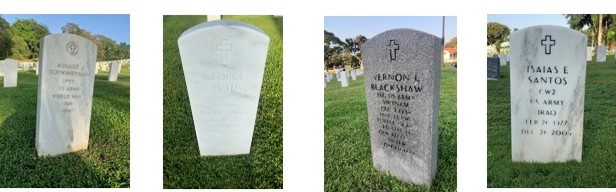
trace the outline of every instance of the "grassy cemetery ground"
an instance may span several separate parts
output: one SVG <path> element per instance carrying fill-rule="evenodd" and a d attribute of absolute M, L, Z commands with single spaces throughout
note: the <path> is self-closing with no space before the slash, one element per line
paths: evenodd
<path fill-rule="evenodd" d="M 510 83 L 509 66 L 501 66 L 501 79 L 487 82 L 488 113 L 487 117 L 488 121 L 488 187 L 506 187 L 510 188 L 525 187 L 537 187 L 541 188 L 560 187 L 576 188 L 581 187 L 616 187 L 616 144 L 615 139 L 616 117 L 616 62 L 613 55 L 608 55 L 606 63 L 599 63 L 592 61 L 587 64 L 583 133 L 582 162 L 552 163 L 543 164 L 537 163 L 515 163 L 511 162 Z"/>
<path fill-rule="evenodd" d="M 400 181 L 386 173 L 375 170 L 372 165 L 367 107 L 364 86 L 364 76 L 359 76 L 355 82 L 349 78 L 349 87 L 342 88 L 339 81 L 334 78 L 327 85 L 325 89 L 325 121 L 325 191 L 428 191 L 425 187 L 411 185 Z M 456 81 L 457 71 L 450 67 L 444 67 L 441 74 L 441 87 L 439 112 L 439 131 L 437 173 L 431 189 L 433 191 L 456 191 L 456 152 L 456 131 L 457 127 L 456 102 L 457 96 Z"/>
<path fill-rule="evenodd" d="M 269 16 L 224 16 L 224 20 L 235 20 L 251 24 L 263 30 L 270 38 L 270 45 L 265 70 L 250 155 L 207 157 L 200 157 L 194 125 L 177 43 L 178 38 L 184 30 L 206 21 L 206 16 L 164 16 L 164 23 L 164 124 L 164 188 L 282 188 L 283 179 L 282 114 L 282 18 Z"/>
<path fill-rule="evenodd" d="M 11 88 L 0 87 L 0 188 L 25 188 L 34 187 L 38 188 L 53 187 L 71 188 L 76 187 L 94 187 L 98 188 L 119 187 L 129 187 L 130 178 L 129 165 L 130 149 L 129 144 L 130 102 L 130 72 L 129 68 L 123 68 L 117 82 L 111 82 L 107 81 L 108 72 L 100 70 L 95 79 L 92 113 L 90 125 L 89 149 L 52 157 L 38 157 L 35 147 L 35 140 L 37 105 L 37 91 L 38 77 L 33 70 L 26 72 L 19 70 L 17 87 Z M 1 83 L 4 77 L 0 77 Z"/>

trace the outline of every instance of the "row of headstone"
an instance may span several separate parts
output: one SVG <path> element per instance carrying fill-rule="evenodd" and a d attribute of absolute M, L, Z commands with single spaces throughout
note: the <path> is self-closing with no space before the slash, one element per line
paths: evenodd
<path fill-rule="evenodd" d="M 128 59 L 121 59 L 123 60 L 104 61 L 96 62 L 95 73 L 96 74 L 98 74 L 98 71 L 101 70 L 105 71 L 109 71 L 108 80 L 111 81 L 117 81 L 117 78 L 120 72 L 121 72 L 122 66 L 126 66 L 130 65 L 130 60 Z"/>

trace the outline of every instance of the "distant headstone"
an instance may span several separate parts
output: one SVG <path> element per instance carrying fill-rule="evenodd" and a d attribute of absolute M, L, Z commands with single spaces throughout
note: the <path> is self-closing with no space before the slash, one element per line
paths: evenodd
<path fill-rule="evenodd" d="M 565 162 L 571 160 L 581 161 L 582 153 L 582 144 L 584 108 L 587 43 L 587 36 L 577 31 L 564 27 L 544 25 L 525 28 L 512 33 L 510 37 L 512 58 L 511 59 L 511 127 L 512 161 L 517 162 Z"/>
<path fill-rule="evenodd" d="M 207 21 L 214 21 L 221 20 L 222 15 L 207 15 Z"/>
<path fill-rule="evenodd" d="M 351 73 L 352 80 L 356 80 L 357 78 L 356 72 L 358 71 L 355 70 L 353 70 L 349 73 Z"/>
<path fill-rule="evenodd" d="M 201 156 L 249 154 L 250 150 L 266 59 L 268 51 L 269 38 L 262 30 L 250 25 L 233 21 L 219 20 L 202 23 L 187 30 L 178 38 L 178 43 L 197 137 Z"/>
<path fill-rule="evenodd" d="M 500 63 L 499 65 L 500 59 L 497 57 L 487 57 L 487 76 L 488 80 L 498 80 L 500 77 Z"/>
<path fill-rule="evenodd" d="M 592 61 L 593 51 L 592 47 L 587 47 L 586 61 Z"/>
<path fill-rule="evenodd" d="M 30 67 L 30 62 L 26 62 L 28 63 L 24 63 L 23 66 L 23 70 L 25 71 L 29 71 Z"/>
<path fill-rule="evenodd" d="M 327 86 L 328 79 L 327 76 L 324 76 L 324 87 L 328 87 Z"/>
<path fill-rule="evenodd" d="M 503 54 L 499 54 L 498 56 L 500 60 L 500 65 L 505 66 L 503 65 L 507 65 L 507 55 Z"/>
<path fill-rule="evenodd" d="M 38 93 L 36 127 L 36 141 L 35 145 L 39 156 L 56 155 L 84 149 L 88 147 L 94 83 L 94 75 L 97 52 L 97 46 L 89 40 L 73 34 L 64 33 L 44 36 L 40 43 L 40 62 L 38 67 L 40 72 L 38 80 Z"/>
<path fill-rule="evenodd" d="M 346 70 L 346 69 L 343 68 L 339 73 L 340 75 L 341 86 L 344 87 L 348 87 L 349 85 L 348 74 Z"/>
<path fill-rule="evenodd" d="M 17 70 L 19 65 L 19 61 L 12 59 L 5 59 L 7 60 L 3 60 L 2 66 L 2 70 L 4 73 L 4 87 L 16 87 L 17 85 L 17 78 L 18 74 Z"/>
<path fill-rule="evenodd" d="M 120 65 L 118 61 L 112 61 L 110 65 L 110 69 L 108 77 L 108 81 L 117 81 Z"/>
<path fill-rule="evenodd" d="M 597 46 L 597 62 L 605 62 L 606 60 L 607 51 L 607 47 L 605 46 Z"/>
<path fill-rule="evenodd" d="M 372 160 L 375 168 L 388 173 L 405 182 L 430 186 L 436 174 L 437 166 L 438 116 L 440 76 L 442 57 L 442 39 L 427 33 L 410 29 L 394 29 L 379 34 L 368 40 L 362 47 L 362 56 L 364 60 L 365 86 L 368 108 L 371 142 Z"/>

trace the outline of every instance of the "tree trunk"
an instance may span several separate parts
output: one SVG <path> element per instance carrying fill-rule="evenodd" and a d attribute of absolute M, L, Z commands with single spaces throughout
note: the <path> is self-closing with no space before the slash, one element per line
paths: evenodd
<path fill-rule="evenodd" d="M 597 38 L 598 42 L 598 45 L 601 46 L 602 44 L 602 26 L 603 28 L 602 23 L 602 14 L 599 14 L 599 18 L 598 39 Z"/>

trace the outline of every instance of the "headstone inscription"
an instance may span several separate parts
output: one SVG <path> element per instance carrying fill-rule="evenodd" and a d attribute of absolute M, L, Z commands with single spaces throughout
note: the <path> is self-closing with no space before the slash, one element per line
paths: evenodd
<path fill-rule="evenodd" d="M 262 30 L 250 25 L 234 21 L 218 20 L 200 24 L 189 29 L 180 36 L 178 43 L 197 137 L 201 156 L 249 154 L 256 117 L 258 104 L 269 43 L 269 38 Z"/>
<path fill-rule="evenodd" d="M 362 46 L 362 51 L 364 62 L 365 86 L 368 108 L 371 142 L 371 147 L 373 164 L 376 169 L 387 172 L 405 182 L 430 186 L 435 175 L 437 166 L 438 115 L 440 76 L 440 67 L 442 60 L 442 39 L 427 33 L 411 29 L 395 29 L 381 33 L 370 39 Z"/>
<path fill-rule="evenodd" d="M 557 26 L 542 25 L 525 28 L 512 33 L 510 37 L 512 58 L 511 59 L 511 128 L 512 162 L 563 162 L 571 160 L 581 161 L 582 148 L 586 64 L 587 48 L 586 50 L 587 36 L 577 31 L 568 28 Z"/>

